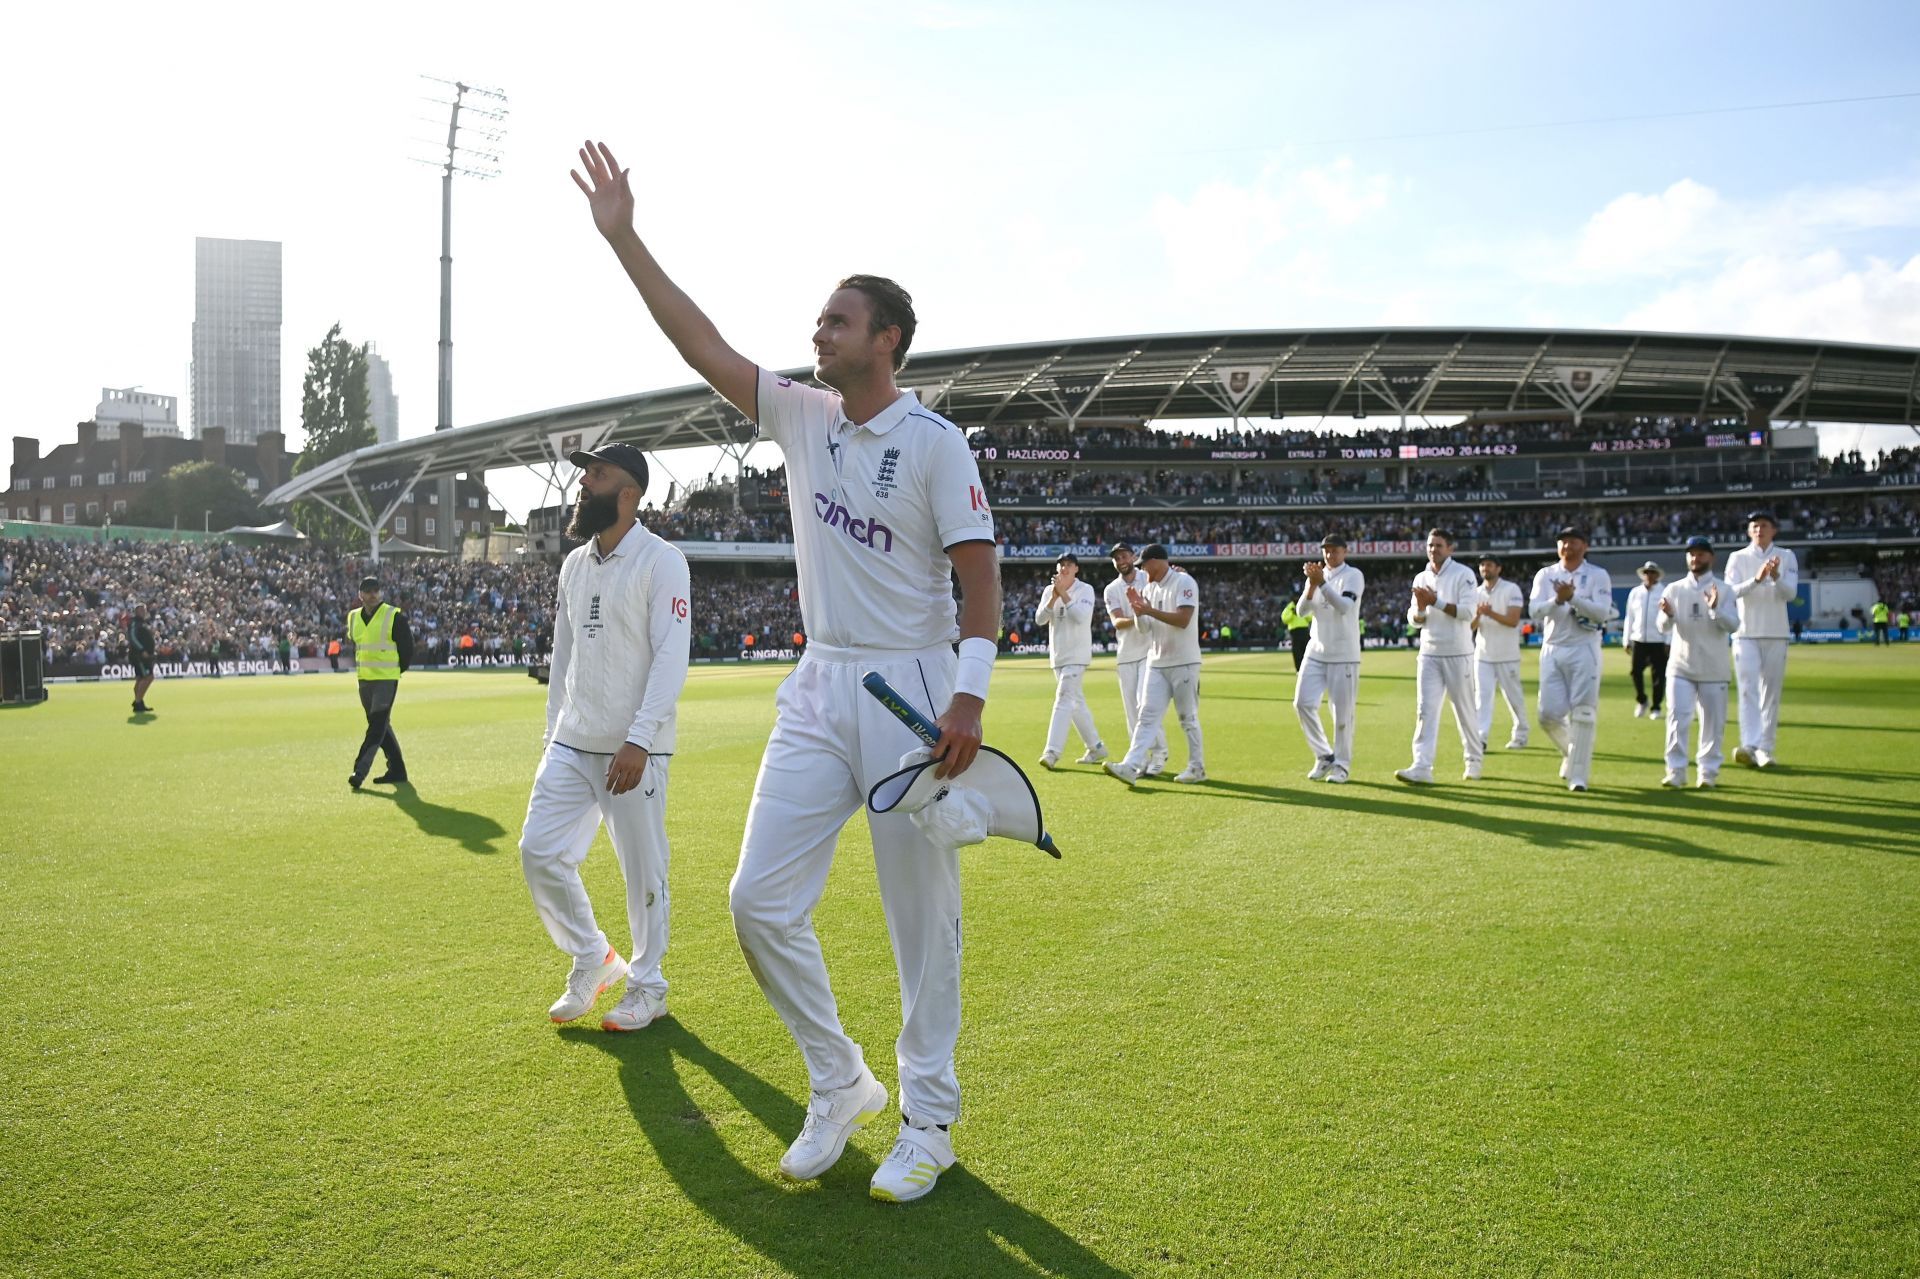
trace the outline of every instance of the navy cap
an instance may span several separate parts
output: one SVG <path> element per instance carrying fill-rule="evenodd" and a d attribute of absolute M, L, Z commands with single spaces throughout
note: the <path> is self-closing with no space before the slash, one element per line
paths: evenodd
<path fill-rule="evenodd" d="M 375 576 L 366 576 L 359 583 L 360 591 L 378 592 L 382 588 L 379 579 Z"/>
<path fill-rule="evenodd" d="M 1109 557 L 1115 556 L 1124 551 L 1130 553 L 1134 552 L 1130 544 L 1124 541 L 1118 541 L 1111 546 L 1108 552 Z"/>
<path fill-rule="evenodd" d="M 568 461 L 582 470 L 586 470 L 590 463 L 597 460 L 623 469 L 633 476 L 643 491 L 647 488 L 649 481 L 649 471 L 644 452 L 636 446 L 623 443 L 607 443 L 594 450 L 578 450 L 568 454 Z"/>
<path fill-rule="evenodd" d="M 1555 535 L 1556 540 L 1577 539 L 1584 542 L 1589 540 L 1585 530 L 1577 526 L 1567 525 L 1558 529 Z"/>
<path fill-rule="evenodd" d="M 1749 512 L 1746 517 L 1747 522 L 1764 521 L 1778 528 L 1778 521 L 1770 510 L 1760 509 Z"/>
<path fill-rule="evenodd" d="M 1348 544 L 1344 536 L 1336 533 L 1329 533 L 1321 539 L 1320 544 L 1322 548 L 1331 548 L 1346 549 Z"/>
<path fill-rule="evenodd" d="M 1711 552 L 1713 548 L 1712 544 L 1708 538 L 1696 535 L 1688 539 L 1684 548 L 1689 551 L 1700 550 Z"/>
<path fill-rule="evenodd" d="M 1158 559 L 1164 561 L 1170 560 L 1170 555 L 1166 546 L 1156 542 L 1145 547 L 1141 552 L 1139 558 L 1143 560 Z"/>

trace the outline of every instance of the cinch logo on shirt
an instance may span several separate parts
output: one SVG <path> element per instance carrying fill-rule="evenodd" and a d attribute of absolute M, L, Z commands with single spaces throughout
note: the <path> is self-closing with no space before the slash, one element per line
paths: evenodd
<path fill-rule="evenodd" d="M 814 497 L 816 516 L 830 527 L 839 528 L 857 543 L 878 549 L 890 554 L 893 548 L 893 535 L 889 527 L 876 520 L 855 518 L 847 508 L 822 493 L 815 492 Z M 883 546 L 877 540 L 883 537 L 885 541 Z"/>

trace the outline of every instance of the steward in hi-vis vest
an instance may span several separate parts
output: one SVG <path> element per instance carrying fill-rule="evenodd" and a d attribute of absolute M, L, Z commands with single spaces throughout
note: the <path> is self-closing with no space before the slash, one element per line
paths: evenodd
<path fill-rule="evenodd" d="M 370 576 L 360 581 L 360 608 L 348 614 L 348 635 L 353 644 L 358 691 L 368 726 L 348 780 L 351 788 L 358 790 L 365 780 L 377 752 L 384 752 L 388 770 L 373 780 L 382 784 L 405 784 L 408 776 L 397 738 L 389 723 L 401 676 L 412 659 L 412 642 L 404 613 L 382 601 L 379 579 Z"/>

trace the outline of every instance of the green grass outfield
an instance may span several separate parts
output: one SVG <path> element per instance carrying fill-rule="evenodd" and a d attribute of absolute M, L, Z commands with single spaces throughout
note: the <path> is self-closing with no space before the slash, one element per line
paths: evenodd
<path fill-rule="evenodd" d="M 1729 768 L 1717 793 L 1658 791 L 1660 724 L 1632 719 L 1623 656 L 1610 651 L 1595 790 L 1569 797 L 1548 748 L 1491 753 L 1486 781 L 1409 790 L 1390 777 L 1408 758 L 1414 667 L 1404 652 L 1368 655 L 1354 784 L 1309 785 L 1284 656 L 1211 658 L 1202 697 L 1212 783 L 1127 790 L 1088 767 L 1035 775 L 1064 862 L 1002 842 L 968 851 L 961 1163 L 922 1204 L 885 1206 L 865 1194 L 897 1117 L 867 1128 L 823 1182 L 789 1187 L 774 1166 L 802 1119 L 806 1083 L 796 1050 L 745 971 L 725 900 L 778 669 L 708 666 L 690 676 L 672 780 L 672 1018 L 633 1036 L 547 1023 L 566 966 L 535 921 L 514 847 L 540 737 L 542 690 L 520 674 L 427 674 L 406 679 L 396 714 L 418 793 L 349 792 L 344 780 L 363 720 L 346 676 L 162 682 L 151 722 L 129 723 L 127 685 L 57 687 L 46 706 L 0 711 L 0 1275 L 1069 1275 L 1915 1275 L 1920 1268 L 1920 648 L 1794 651 L 1775 772 Z M 847 1024 L 891 1088 L 898 999 L 862 826 L 851 825 L 817 919 Z M 1039 662 L 1006 662 L 996 677 L 988 736 L 1024 762 L 1038 756 L 1052 683 Z M 603 839 L 587 866 L 602 920 L 625 947 L 617 872 Z M 1087 680 L 1103 729 L 1119 726 L 1110 664 Z M 1452 727 L 1441 739 L 1441 777 L 1458 775 Z"/>

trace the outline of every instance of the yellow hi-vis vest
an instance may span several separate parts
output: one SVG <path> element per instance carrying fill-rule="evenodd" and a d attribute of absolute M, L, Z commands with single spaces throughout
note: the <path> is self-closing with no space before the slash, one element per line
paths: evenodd
<path fill-rule="evenodd" d="M 1890 607 L 1883 602 L 1877 602 L 1872 608 L 1872 621 L 1877 624 L 1882 624 L 1890 621 Z"/>
<path fill-rule="evenodd" d="M 372 620 L 367 621 L 363 609 L 355 609 L 349 615 L 349 636 L 354 645 L 357 677 L 361 680 L 398 680 L 401 674 L 398 648 L 393 639 L 393 626 L 397 611 L 392 605 L 383 602 L 375 608 Z"/>

